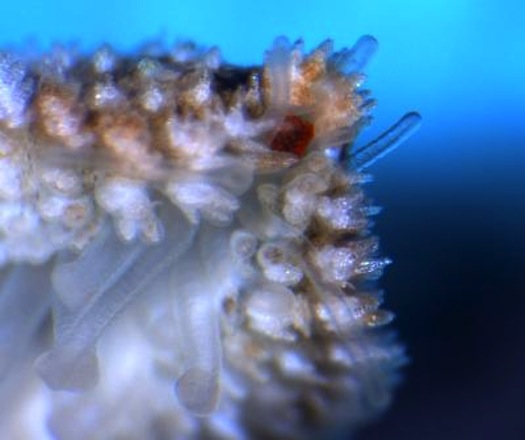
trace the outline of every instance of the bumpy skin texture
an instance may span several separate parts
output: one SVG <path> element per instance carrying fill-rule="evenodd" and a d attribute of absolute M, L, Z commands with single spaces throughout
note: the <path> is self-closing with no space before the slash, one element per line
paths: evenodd
<path fill-rule="evenodd" d="M 105 439 L 202 439 L 307 438 L 340 429 L 353 430 L 387 406 L 403 351 L 380 327 L 391 320 L 391 313 L 379 309 L 381 297 L 373 283 L 389 260 L 377 257 L 377 240 L 369 235 L 369 216 L 377 210 L 365 200 L 360 185 L 366 178 L 340 164 L 361 127 L 367 122 L 371 102 L 361 90 L 363 55 L 375 42 L 367 36 L 352 49 L 334 53 L 330 41 L 305 56 L 301 46 L 278 38 L 261 67 L 237 67 L 222 63 L 217 50 L 201 51 L 190 45 L 179 45 L 169 52 L 153 48 L 132 58 L 119 56 L 106 46 L 88 58 L 60 48 L 43 59 L 24 59 L 8 54 L 0 55 L 0 263 L 4 265 L 0 301 L 1 363 L 0 420 L 10 438 Z"/>

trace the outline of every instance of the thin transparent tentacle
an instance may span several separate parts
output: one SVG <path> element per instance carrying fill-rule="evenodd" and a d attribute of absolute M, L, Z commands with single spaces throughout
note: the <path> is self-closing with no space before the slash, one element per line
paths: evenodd
<path fill-rule="evenodd" d="M 156 277 L 186 251 L 193 239 L 193 228 L 179 210 L 169 215 L 170 221 L 166 228 L 166 237 L 161 244 L 153 245 L 134 245 L 141 248 L 132 258 L 132 262 L 119 278 L 111 283 L 101 282 L 99 286 L 102 290 L 93 294 L 94 300 L 72 316 L 66 318 L 53 348 L 38 359 L 36 365 L 38 371 L 51 388 L 77 390 L 88 389 L 97 384 L 98 370 L 95 349 L 97 341 L 106 327 L 131 301 L 154 281 Z"/>
<path fill-rule="evenodd" d="M 206 282 L 199 282 L 194 279 L 176 287 L 178 301 L 174 312 L 180 332 L 184 360 L 183 373 L 177 380 L 176 393 L 180 403 L 193 413 L 197 415 L 205 415 L 210 413 L 216 408 L 219 391 L 221 348 L 219 324 L 215 302 L 213 300 L 213 288 Z M 197 268 L 188 268 L 187 270 L 193 271 Z"/>
<path fill-rule="evenodd" d="M 36 333 L 49 312 L 50 304 L 48 292 L 51 288 L 48 278 L 48 266 L 33 267 L 20 265 L 9 269 L 1 283 L 0 290 L 0 382 L 7 377 L 12 367 L 22 358 L 27 355 Z"/>
<path fill-rule="evenodd" d="M 204 226 L 196 240 L 198 244 L 193 255 L 189 255 L 179 266 L 172 269 L 171 278 L 172 285 L 177 297 L 177 304 L 173 312 L 180 336 L 183 356 L 182 369 L 183 373 L 177 378 L 176 391 L 179 402 L 195 415 L 203 416 L 211 413 L 218 405 L 222 364 L 222 347 L 218 309 L 224 294 L 232 289 L 235 277 L 229 253 L 228 240 L 230 235 L 208 226 Z"/>
<path fill-rule="evenodd" d="M 291 54 L 290 56 L 291 45 L 288 39 L 284 37 L 280 37 L 276 39 L 273 47 L 266 55 L 266 63 L 269 74 L 271 85 L 270 106 L 272 110 L 279 108 L 287 108 L 291 86 L 288 71 L 291 65 Z"/>
<path fill-rule="evenodd" d="M 348 74 L 361 72 L 375 53 L 378 46 L 377 40 L 373 36 L 365 35 L 358 40 L 352 48 L 343 50 L 335 54 L 332 58 L 331 62 L 335 65 L 336 69 Z"/>
<path fill-rule="evenodd" d="M 77 258 L 72 261 L 59 264 L 55 267 L 52 273 L 53 286 L 56 292 L 58 301 L 73 315 L 75 310 L 89 308 L 89 304 L 98 301 L 100 296 L 138 259 L 144 246 L 141 242 L 139 245 L 127 245 L 121 242 L 110 226 L 106 225 L 93 243 Z M 60 328 L 63 324 L 63 316 L 54 314 L 55 326 Z"/>
<path fill-rule="evenodd" d="M 421 122 L 421 116 L 415 112 L 410 112 L 405 115 L 395 124 L 388 130 L 373 141 L 360 148 L 355 151 L 351 151 L 347 150 L 345 161 L 345 167 L 350 170 L 361 171 L 367 168 L 380 159 L 395 149 L 410 137 L 417 129 Z"/>

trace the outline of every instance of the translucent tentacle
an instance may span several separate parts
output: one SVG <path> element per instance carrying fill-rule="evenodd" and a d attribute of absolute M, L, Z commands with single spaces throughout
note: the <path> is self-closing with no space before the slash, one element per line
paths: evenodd
<path fill-rule="evenodd" d="M 372 36 L 368 35 L 364 35 L 356 42 L 352 48 L 343 50 L 333 55 L 331 62 L 335 65 L 336 69 L 348 74 L 361 72 L 375 53 L 378 46 L 377 40 Z"/>
<path fill-rule="evenodd" d="M 265 65 L 268 72 L 271 89 L 271 94 L 269 97 L 269 105 L 273 112 L 277 108 L 282 109 L 288 107 L 291 86 L 290 81 L 289 70 L 291 66 L 291 45 L 288 39 L 284 37 L 278 37 L 275 41 L 274 45 L 271 50 L 267 52 L 265 60 Z"/>
<path fill-rule="evenodd" d="M 96 291 L 92 293 L 89 301 L 78 310 L 69 313 L 60 303 L 57 309 L 58 314 L 64 314 L 60 321 L 54 347 L 38 359 L 36 365 L 38 371 L 51 388 L 58 389 L 80 390 L 92 388 L 97 382 L 98 372 L 95 351 L 95 344 L 105 328 L 133 299 L 153 282 L 157 276 L 177 259 L 189 246 L 193 237 L 193 229 L 181 212 L 178 210 L 165 217 L 171 219 L 166 225 L 166 239 L 156 245 L 135 244 L 131 246 L 120 243 L 116 246 L 129 247 L 130 257 L 122 259 L 122 264 L 115 267 L 118 277 L 111 270 L 96 284 Z M 89 264 L 81 255 L 78 265 Z M 88 284 L 80 281 L 80 288 L 85 290 Z M 72 266 L 72 270 L 80 275 L 83 271 Z M 89 262 L 96 266 L 96 258 L 89 258 Z M 121 254 L 119 249 L 116 254 Z M 73 289 L 74 283 L 70 283 Z"/>
<path fill-rule="evenodd" d="M 118 278 L 122 276 L 139 257 L 145 245 L 141 244 L 128 245 L 121 242 L 110 226 L 106 225 L 101 233 L 96 239 L 77 259 L 57 265 L 53 271 L 52 276 L 53 285 L 57 294 L 57 298 L 65 308 L 73 312 L 76 309 L 89 307 L 89 304 L 100 300 L 99 296 L 103 294 Z M 65 317 L 61 315 L 55 317 L 55 326 L 59 325 L 56 319 L 61 320 Z M 59 327 L 63 326 L 61 321 Z"/>
<path fill-rule="evenodd" d="M 415 112 L 410 112 L 405 115 L 395 124 L 388 130 L 373 141 L 358 149 L 356 151 L 352 151 L 348 148 L 345 155 L 345 167 L 352 170 L 361 171 L 367 168 L 380 159 L 395 149 L 410 137 L 417 129 L 421 122 L 421 116 Z"/>
<path fill-rule="evenodd" d="M 89 389 L 96 385 L 98 378 L 98 365 L 95 348 L 97 334 L 112 317 L 112 309 L 126 306 L 121 302 L 112 302 L 107 293 L 119 279 L 125 276 L 146 250 L 146 245 L 142 243 L 129 245 L 121 242 L 109 226 L 89 248 L 74 261 L 58 265 L 53 272 L 53 283 L 56 293 L 56 298 L 53 308 L 55 339 L 55 347 L 37 360 L 37 368 L 50 387 L 58 389 Z M 114 300 L 122 301 L 115 296 Z M 97 320 L 92 319 L 95 313 Z M 100 328 L 96 329 L 97 323 Z"/>
<path fill-rule="evenodd" d="M 51 288 L 48 279 L 48 266 L 35 267 L 19 266 L 9 270 L 2 282 L 0 288 L 0 383 L 11 367 L 29 351 L 32 340 L 49 311 L 50 303 L 48 292 Z"/>
<path fill-rule="evenodd" d="M 214 293 L 209 290 L 211 286 L 202 285 L 207 283 L 190 282 L 178 287 L 175 314 L 184 343 L 182 345 L 183 349 L 184 365 L 183 374 L 178 378 L 176 386 L 176 393 L 180 403 L 193 413 L 197 415 L 205 415 L 211 413 L 216 407 L 219 394 L 219 389 L 221 354 L 221 347 L 218 316 L 214 301 L 209 297 Z"/>
<path fill-rule="evenodd" d="M 228 235 L 206 225 L 199 235 L 199 245 L 194 254 L 181 265 L 172 270 L 172 283 L 177 299 L 176 306 L 173 313 L 177 323 L 183 360 L 182 374 L 177 378 L 176 391 L 179 402 L 195 415 L 208 415 L 217 407 L 220 391 L 220 384 L 222 365 L 222 348 L 219 318 L 219 310 L 225 293 L 235 289 L 234 265 L 229 254 Z"/>

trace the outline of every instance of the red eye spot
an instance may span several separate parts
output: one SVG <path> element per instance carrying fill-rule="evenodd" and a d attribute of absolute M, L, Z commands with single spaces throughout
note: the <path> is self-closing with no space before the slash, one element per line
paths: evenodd
<path fill-rule="evenodd" d="M 272 150 L 292 153 L 298 156 L 303 156 L 305 153 L 308 145 L 314 136 L 314 129 L 313 124 L 296 115 L 287 115 L 283 120 L 270 143 Z"/>

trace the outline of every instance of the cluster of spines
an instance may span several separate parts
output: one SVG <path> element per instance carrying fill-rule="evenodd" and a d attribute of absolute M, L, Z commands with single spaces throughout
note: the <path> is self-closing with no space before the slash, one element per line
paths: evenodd
<path fill-rule="evenodd" d="M 57 265 L 54 271 L 56 345 L 37 362 L 38 370 L 53 388 L 83 389 L 94 385 L 96 377 L 95 345 L 108 324 L 165 269 L 181 291 L 166 295 L 188 339 L 182 343 L 190 362 L 177 379 L 176 391 L 181 405 L 192 414 L 204 415 L 216 410 L 222 360 L 219 347 L 224 344 L 225 364 L 241 375 L 250 393 L 263 382 L 269 386 L 234 411 L 237 424 L 246 424 L 246 431 L 301 437 L 300 420 L 310 413 L 319 424 L 342 419 L 348 407 L 355 424 L 384 405 L 394 375 L 390 374 L 403 357 L 399 347 L 367 330 L 390 322 L 392 315 L 379 309 L 382 297 L 362 280 L 378 277 L 388 260 L 376 257 L 377 241 L 369 236 L 369 216 L 378 209 L 367 205 L 358 186 L 363 178 L 355 173 L 401 142 L 416 126 L 420 116 L 411 113 L 374 142 L 359 148 L 352 147 L 355 136 L 369 120 L 368 111 L 374 102 L 360 88 L 363 66 L 375 49 L 375 40 L 365 36 L 351 49 L 335 53 L 329 41 L 304 57 L 301 46 L 280 38 L 266 56 L 264 67 L 240 68 L 222 65 L 216 50 L 203 55 L 191 48 L 180 47 L 174 55 L 143 54 L 138 62 L 102 48 L 88 61 L 60 51 L 43 63 L 25 63 L 8 55 L 0 56 L 0 124 L 9 144 L 16 148 L 5 156 L 18 162 L 14 166 L 29 171 L 19 157 L 30 157 L 34 169 L 59 176 L 48 184 L 66 188 L 79 186 L 79 193 L 88 192 L 94 219 L 79 236 L 68 237 L 82 253 L 74 262 Z M 226 263 L 232 267 L 222 270 L 219 256 L 195 251 L 194 239 L 206 244 L 208 233 L 230 234 Z M 229 279 L 219 290 L 209 293 L 210 280 L 189 280 L 200 266 Z M 262 408 L 279 419 L 270 409 L 289 411 L 273 429 L 250 417 L 249 413 Z M 25 180 L 24 204 L 42 199 L 34 181 Z M 200 425 L 204 431 L 228 411 L 228 401 Z M 107 238 L 106 214 L 113 218 L 118 237 Z M 60 200 L 49 198 L 45 212 L 61 212 Z M 222 310 L 222 343 L 214 325 Z M 98 275 L 93 281 L 85 274 L 94 266 Z M 198 343 L 199 334 L 210 336 L 201 348 Z M 169 200 L 176 208 L 157 208 Z M 107 259 L 96 260 L 101 251 L 107 252 Z M 229 398 L 242 399 L 228 388 Z"/>

